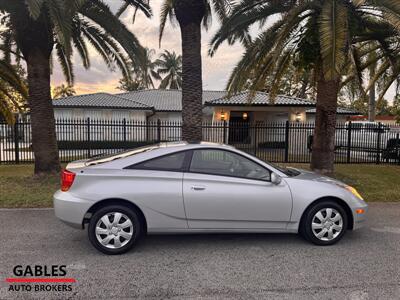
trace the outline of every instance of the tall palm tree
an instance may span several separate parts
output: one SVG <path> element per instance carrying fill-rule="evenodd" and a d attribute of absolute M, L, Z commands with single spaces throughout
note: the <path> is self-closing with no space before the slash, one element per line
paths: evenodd
<path fill-rule="evenodd" d="M 67 85 L 61 84 L 60 86 L 56 86 L 53 90 L 52 95 L 54 100 L 55 99 L 64 97 L 68 97 L 76 95 L 76 92 L 72 85 Z"/>
<path fill-rule="evenodd" d="M 72 60 L 72 54 L 75 50 L 79 55 L 85 68 L 90 66 L 88 43 L 98 52 L 110 68 L 116 66 L 120 68 L 124 74 L 128 74 L 127 69 L 127 56 L 132 60 L 142 59 L 143 49 L 136 38 L 121 22 L 112 12 L 103 0 L 66 0 L 62 1 L 44 0 L 13 0 L 0 0 L 0 12 L 8 39 L 3 41 L 3 51 L 9 56 L 20 53 L 27 65 L 29 93 L 28 102 L 31 114 L 32 136 L 33 151 L 35 156 L 35 174 L 42 173 L 48 173 L 58 171 L 60 167 L 55 131 L 55 123 L 51 99 L 50 77 L 51 67 L 51 58 L 53 50 L 69 84 L 72 84 L 74 78 Z M 139 6 L 147 15 L 151 14 L 150 8 L 146 5 Z M 136 7 L 141 0 L 124 0 L 128 3 Z"/>
<path fill-rule="evenodd" d="M 297 0 L 284 1 L 265 0 L 243 0 L 235 6 L 229 17 L 225 20 L 213 39 L 210 53 L 213 54 L 220 44 L 226 40 L 240 39 L 249 32 L 250 26 L 257 22 L 265 29 L 247 48 L 246 52 L 231 76 L 228 87 L 231 92 L 239 91 L 244 85 L 247 78 L 251 76 L 256 79 L 251 86 L 252 91 L 258 90 L 265 82 L 266 77 L 273 74 L 273 86 L 278 84 L 289 65 L 293 63 L 292 58 L 297 58 L 296 63 L 316 73 L 317 98 L 316 127 L 315 131 L 311 166 L 313 170 L 323 173 L 329 173 L 333 171 L 334 155 L 334 142 L 336 119 L 337 99 L 341 84 L 342 75 L 346 73 L 347 66 L 351 64 L 355 65 L 358 72 L 360 63 L 359 54 L 354 46 L 354 42 L 361 42 L 369 40 L 377 40 L 380 44 L 385 45 L 389 36 L 394 32 L 399 30 L 398 21 L 400 17 L 400 2 L 396 0 L 314 0 L 307 1 Z M 271 22 L 270 16 L 279 14 L 277 21 Z"/>
<path fill-rule="evenodd" d="M 207 29 L 211 19 L 211 8 L 212 6 L 222 20 L 226 15 L 233 2 L 232 0 L 164 0 L 161 9 L 160 32 L 160 43 L 168 17 L 172 21 L 177 20 L 179 24 L 181 32 L 182 48 L 182 117 L 183 121 L 182 138 L 189 141 L 200 141 L 202 138 L 202 131 L 201 127 L 202 117 L 202 69 L 201 46 L 201 24 Z"/>
<path fill-rule="evenodd" d="M 0 113 L 6 121 L 10 124 L 14 123 L 15 120 L 14 113 L 21 112 L 24 110 L 25 102 L 28 96 L 28 89 L 24 79 L 18 71 L 16 67 L 12 65 L 8 62 L 4 60 L 0 60 Z"/>
<path fill-rule="evenodd" d="M 160 56 L 160 58 L 156 61 L 157 67 L 157 73 L 163 77 L 158 88 L 163 89 L 182 89 L 182 55 L 177 55 L 174 51 L 170 52 L 166 49 Z"/>

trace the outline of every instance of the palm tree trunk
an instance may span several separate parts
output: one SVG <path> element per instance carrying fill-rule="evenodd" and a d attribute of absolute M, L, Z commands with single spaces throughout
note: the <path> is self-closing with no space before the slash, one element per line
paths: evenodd
<path fill-rule="evenodd" d="M 60 172 L 60 165 L 55 130 L 55 122 L 53 109 L 51 100 L 50 85 L 50 56 L 36 48 L 31 50 L 26 57 L 29 89 L 29 96 L 28 101 L 30 109 L 32 136 L 32 143 L 35 160 L 35 174 Z"/>
<path fill-rule="evenodd" d="M 201 22 L 205 13 L 205 6 L 204 1 L 192 0 L 177 0 L 174 5 L 177 18 L 181 28 L 182 48 L 182 117 L 183 121 L 182 132 L 182 139 L 191 142 L 202 141 L 202 92 L 202 69 L 201 46 Z"/>
<path fill-rule="evenodd" d="M 315 127 L 312 151 L 311 168 L 312 170 L 322 174 L 328 174 L 334 171 L 335 134 L 336 122 L 337 98 L 340 85 L 339 79 L 326 81 L 323 75 L 321 75 L 317 84 L 317 95 L 316 114 Z"/>

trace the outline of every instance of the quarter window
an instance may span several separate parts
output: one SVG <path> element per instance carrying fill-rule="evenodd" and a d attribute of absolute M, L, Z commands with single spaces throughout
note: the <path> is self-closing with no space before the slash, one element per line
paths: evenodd
<path fill-rule="evenodd" d="M 149 170 L 172 171 L 182 171 L 183 169 L 186 153 L 187 152 L 178 152 L 180 153 L 176 153 L 149 160 L 141 163 L 136 164 L 128 168 L 133 169 L 145 169 Z"/>
<path fill-rule="evenodd" d="M 242 156 L 232 152 L 220 150 L 206 149 L 202 150 L 194 150 L 190 168 L 190 172 L 202 173 L 225 176 L 230 176 L 251 179 L 270 181 L 270 173 L 267 169 L 252 161 Z"/>

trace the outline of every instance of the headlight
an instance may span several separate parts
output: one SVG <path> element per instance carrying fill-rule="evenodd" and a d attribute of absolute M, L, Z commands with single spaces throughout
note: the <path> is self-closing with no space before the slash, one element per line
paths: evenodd
<path fill-rule="evenodd" d="M 363 198 L 355 188 L 350 186 L 346 186 L 345 188 L 355 196 L 360 199 L 363 200 L 364 200 Z"/>

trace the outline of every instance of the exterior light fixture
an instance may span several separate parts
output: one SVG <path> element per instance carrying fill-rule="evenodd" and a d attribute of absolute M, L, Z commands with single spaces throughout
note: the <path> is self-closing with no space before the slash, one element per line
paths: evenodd
<path fill-rule="evenodd" d="M 222 109 L 220 116 L 221 121 L 225 121 L 226 119 L 226 114 Z"/>
<path fill-rule="evenodd" d="M 242 115 L 243 120 L 247 120 L 248 118 L 248 113 L 246 112 L 245 111 Z"/>

